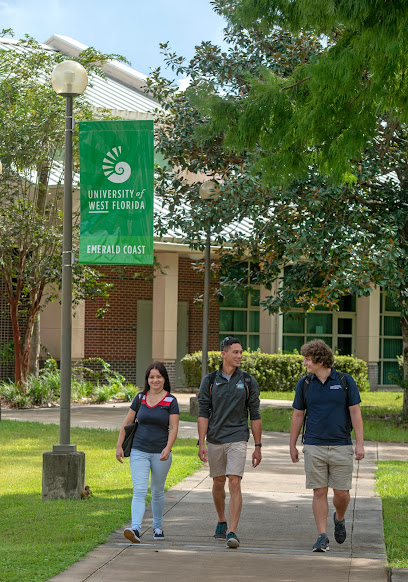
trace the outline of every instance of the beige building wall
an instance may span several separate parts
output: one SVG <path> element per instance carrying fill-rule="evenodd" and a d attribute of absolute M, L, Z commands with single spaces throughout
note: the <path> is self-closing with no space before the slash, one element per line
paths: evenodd
<path fill-rule="evenodd" d="M 157 254 L 157 258 L 160 263 L 165 274 L 160 273 L 155 276 L 153 284 L 153 313 L 152 336 L 152 355 L 153 359 L 165 362 L 175 361 L 177 356 L 177 325 L 178 303 L 178 269 L 179 257 L 177 253 L 169 253 L 163 252 Z"/>
<path fill-rule="evenodd" d="M 41 343 L 44 348 L 41 352 L 41 357 L 49 355 L 58 360 L 60 359 L 61 333 L 61 305 L 57 300 L 52 303 L 49 303 L 41 314 L 40 321 L 40 331 Z M 85 303 L 81 303 L 75 310 L 75 314 L 72 319 L 72 360 L 84 359 L 85 320 Z"/>
<path fill-rule="evenodd" d="M 260 350 L 265 353 L 277 353 L 279 346 L 279 314 L 274 314 L 270 315 L 268 311 L 260 307 L 260 323 L 259 340 Z M 261 302 L 273 292 L 275 292 L 279 282 L 276 281 L 273 286 L 272 291 L 268 290 L 263 286 L 260 287 L 260 300 Z"/>
<path fill-rule="evenodd" d="M 357 333 L 356 356 L 364 360 L 368 363 L 368 373 L 371 389 L 375 388 L 378 383 L 379 340 L 380 318 L 380 288 L 376 287 L 368 297 L 361 297 L 357 298 L 356 313 L 357 311 Z"/>

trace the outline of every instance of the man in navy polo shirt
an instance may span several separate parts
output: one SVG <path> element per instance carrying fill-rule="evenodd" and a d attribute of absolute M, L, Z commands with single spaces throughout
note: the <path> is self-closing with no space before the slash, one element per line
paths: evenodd
<path fill-rule="evenodd" d="M 324 552 L 329 549 L 329 540 L 327 534 L 328 500 L 328 488 L 333 488 L 333 503 L 335 510 L 333 514 L 335 540 L 342 545 L 346 538 L 345 515 L 350 499 L 350 491 L 352 484 L 353 460 L 353 447 L 350 435 L 351 425 L 354 429 L 356 441 L 354 456 L 356 460 L 364 459 L 363 424 L 360 406 L 361 399 L 355 381 L 349 374 L 344 374 L 345 386 L 343 388 L 341 378 L 333 367 L 334 358 L 330 347 L 322 340 L 313 340 L 302 346 L 301 351 L 308 374 L 307 390 L 304 389 L 305 378 L 300 379 L 296 387 L 290 436 L 290 453 L 292 462 L 297 463 L 299 459 L 296 443 L 303 424 L 306 410 L 306 426 L 304 436 L 304 461 L 306 476 L 306 488 L 313 489 L 313 511 L 319 537 L 313 547 L 313 551 Z"/>

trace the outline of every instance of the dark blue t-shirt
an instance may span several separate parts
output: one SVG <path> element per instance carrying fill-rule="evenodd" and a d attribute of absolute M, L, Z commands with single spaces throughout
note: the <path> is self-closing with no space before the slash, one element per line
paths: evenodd
<path fill-rule="evenodd" d="M 152 407 L 148 406 L 146 402 L 146 395 L 143 395 L 141 405 L 137 414 L 138 423 L 138 427 L 134 436 L 132 448 L 136 448 L 144 452 L 153 453 L 161 453 L 167 444 L 169 429 L 169 416 L 172 414 L 179 414 L 179 408 L 176 398 L 171 394 L 167 392 L 165 396 L 159 403 Z M 138 394 L 134 399 L 130 407 L 132 410 L 136 410 Z"/>
<path fill-rule="evenodd" d="M 332 368 L 331 372 L 324 384 L 313 374 L 306 392 L 306 407 L 303 400 L 302 391 L 304 378 L 300 379 L 296 387 L 293 408 L 300 410 L 307 410 L 306 425 L 304 437 L 304 444 L 319 445 L 341 445 L 352 444 L 350 436 L 348 407 L 359 404 L 361 400 L 358 389 L 354 380 L 349 374 L 345 374 L 348 388 L 347 393 L 347 399 L 336 370 Z"/>

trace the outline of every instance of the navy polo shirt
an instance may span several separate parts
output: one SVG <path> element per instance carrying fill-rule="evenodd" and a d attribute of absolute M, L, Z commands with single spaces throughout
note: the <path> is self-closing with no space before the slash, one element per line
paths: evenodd
<path fill-rule="evenodd" d="M 346 395 L 341 385 L 338 373 L 333 367 L 330 374 L 323 384 L 313 373 L 306 394 L 306 407 L 303 399 L 302 392 L 304 378 L 300 379 L 296 387 L 293 408 L 300 410 L 307 410 L 306 425 L 304 437 L 304 444 L 319 445 L 327 446 L 352 444 L 349 428 L 349 414 L 348 407 L 359 404 L 361 400 L 357 386 L 351 375 L 345 374 L 348 387 L 348 402 L 346 402 Z"/>

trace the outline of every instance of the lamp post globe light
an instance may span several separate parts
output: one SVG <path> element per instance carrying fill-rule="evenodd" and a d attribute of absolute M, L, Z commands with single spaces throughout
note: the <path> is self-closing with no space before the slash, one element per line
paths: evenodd
<path fill-rule="evenodd" d="M 203 311 L 202 351 L 202 362 L 201 379 L 207 374 L 208 368 L 208 345 L 209 323 L 209 309 L 210 287 L 210 256 L 211 234 L 211 225 L 209 220 L 207 224 L 206 235 L 205 257 L 204 278 Z M 207 203 L 214 202 L 220 197 L 219 188 L 217 183 L 211 180 L 202 183 L 199 189 L 199 192 L 201 199 L 207 201 Z"/>
<path fill-rule="evenodd" d="M 88 74 L 82 65 L 74 61 L 63 61 L 55 66 L 51 78 L 52 87 L 58 95 L 66 99 L 65 116 L 64 194 L 63 211 L 62 285 L 61 300 L 61 342 L 60 365 L 61 378 L 60 401 L 60 435 L 59 444 L 53 446 L 53 450 L 43 454 L 43 472 L 42 499 L 79 498 L 84 487 L 85 469 L 85 453 L 76 451 L 76 445 L 70 444 L 71 378 L 72 307 L 72 267 L 73 263 L 72 242 L 72 181 L 73 159 L 72 154 L 74 122 L 73 113 L 73 98 L 83 93 L 88 85 Z"/>

